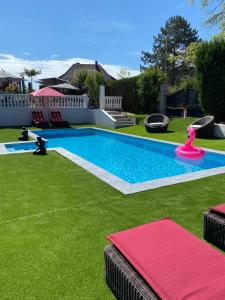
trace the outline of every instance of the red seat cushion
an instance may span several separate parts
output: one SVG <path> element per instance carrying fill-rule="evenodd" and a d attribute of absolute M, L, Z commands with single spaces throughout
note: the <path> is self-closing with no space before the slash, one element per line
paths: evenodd
<path fill-rule="evenodd" d="M 51 111 L 53 112 L 51 112 L 52 117 L 52 121 L 55 122 L 57 121 L 56 116 L 56 112 Z"/>
<path fill-rule="evenodd" d="M 38 121 L 40 122 L 44 122 L 44 119 L 42 111 L 38 111 L 40 112 L 37 112 Z"/>
<path fill-rule="evenodd" d="M 61 113 L 60 112 L 56 112 L 58 120 L 62 122 L 63 121 L 61 115 Z"/>
<path fill-rule="evenodd" d="M 37 113 L 38 112 L 34 111 L 32 113 L 33 122 L 36 123 L 38 122 L 38 118 Z"/>
<path fill-rule="evenodd" d="M 225 204 L 220 204 L 222 205 L 218 205 L 210 208 L 211 211 L 222 214 L 225 216 Z"/>
<path fill-rule="evenodd" d="M 61 117 L 60 112 L 51 112 L 52 117 L 52 121 L 55 122 L 61 122 L 62 121 Z"/>
<path fill-rule="evenodd" d="M 225 299 L 225 256 L 202 241 L 197 238 L 170 219 L 165 219 L 157 221 L 108 236 L 108 238 L 122 253 L 133 266 L 144 278 L 155 291 L 160 298 L 169 300 L 194 299 L 200 299 L 204 300 L 215 299 Z"/>

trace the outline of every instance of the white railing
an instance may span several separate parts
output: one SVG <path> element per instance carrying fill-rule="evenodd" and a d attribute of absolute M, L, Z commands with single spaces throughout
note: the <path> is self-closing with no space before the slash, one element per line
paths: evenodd
<path fill-rule="evenodd" d="M 2 108 L 6 109 L 15 108 L 29 108 L 30 106 L 30 95 L 18 94 L 0 94 L 0 109 Z"/>
<path fill-rule="evenodd" d="M 89 100 L 88 96 L 79 96 L 75 95 L 77 96 L 72 96 L 54 97 L 48 97 L 48 107 L 51 108 L 88 108 Z"/>
<path fill-rule="evenodd" d="M 36 109 L 44 108 L 45 106 L 45 100 L 44 98 L 46 97 L 36 97 L 30 96 L 29 102 L 30 100 L 29 108 L 34 108 L 32 109 L 38 108 Z"/>
<path fill-rule="evenodd" d="M 72 95 L 60 97 L 52 97 L 48 96 L 38 97 L 40 96 L 34 97 L 33 96 L 26 94 L 0 94 L 0 109 L 26 108 L 36 109 L 45 108 L 55 109 L 56 108 L 88 108 L 89 100 L 88 96 L 87 95 L 81 96 L 76 95 Z"/>
<path fill-rule="evenodd" d="M 110 96 L 105 96 L 105 110 L 121 110 L 122 108 L 122 97 Z"/>

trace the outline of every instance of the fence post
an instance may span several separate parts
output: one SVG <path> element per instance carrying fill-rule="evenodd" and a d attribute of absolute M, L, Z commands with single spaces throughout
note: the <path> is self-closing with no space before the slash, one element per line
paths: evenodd
<path fill-rule="evenodd" d="M 100 85 L 99 88 L 99 97 L 100 109 L 103 109 L 104 111 L 105 107 L 105 87 L 104 85 Z"/>
<path fill-rule="evenodd" d="M 160 107 L 159 107 L 161 115 L 162 114 L 166 114 L 166 103 L 167 89 L 168 85 L 167 83 L 163 83 L 162 85 L 161 83 L 160 90 Z"/>

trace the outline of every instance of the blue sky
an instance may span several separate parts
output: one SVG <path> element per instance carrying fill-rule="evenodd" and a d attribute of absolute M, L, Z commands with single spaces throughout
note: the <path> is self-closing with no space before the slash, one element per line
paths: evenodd
<path fill-rule="evenodd" d="M 116 0 L 112 1 L 92 0 L 79 1 L 73 0 L 56 1 L 50 0 L 41 0 L 37 1 L 27 0 L 0 0 L 0 7 L 1 16 L 0 21 L 0 67 L 15 73 L 22 71 L 24 67 L 34 67 L 42 69 L 42 77 L 61 75 L 74 61 L 81 61 L 97 60 L 102 64 L 114 75 L 122 66 L 132 70 L 139 70 L 141 50 L 151 50 L 153 39 L 153 35 L 157 35 L 167 19 L 175 15 L 182 15 L 190 22 L 192 27 L 197 29 L 201 38 L 208 39 L 217 32 L 216 28 L 205 28 L 204 23 L 205 12 L 200 9 L 200 1 L 196 0 L 194 5 L 190 6 L 187 0 L 160 0 L 156 1 L 146 0 Z"/>

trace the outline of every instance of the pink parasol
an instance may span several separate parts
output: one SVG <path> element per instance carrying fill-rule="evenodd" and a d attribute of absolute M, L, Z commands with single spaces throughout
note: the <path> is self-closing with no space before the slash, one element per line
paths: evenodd
<path fill-rule="evenodd" d="M 33 96 L 63 96 L 65 95 L 49 87 L 45 87 L 41 89 L 33 92 L 30 94 Z"/>

